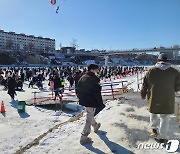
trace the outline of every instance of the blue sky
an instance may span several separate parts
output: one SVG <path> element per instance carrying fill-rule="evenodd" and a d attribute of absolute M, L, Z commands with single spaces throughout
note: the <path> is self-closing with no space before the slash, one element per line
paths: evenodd
<path fill-rule="evenodd" d="M 60 42 L 64 46 L 69 46 L 73 38 L 77 40 L 79 48 L 92 49 L 104 49 L 109 50 L 110 48 L 114 50 L 121 49 L 146 48 L 164 46 L 170 46 L 176 44 L 180 44 L 180 0 L 57 0 L 57 6 L 52 6 L 49 0 L 0 0 L 0 29 L 7 31 L 14 31 L 17 33 L 24 33 L 30 35 L 48 37 L 56 39 L 56 48 L 59 48 Z M 55 14 L 55 7 L 60 5 L 59 14 Z"/>

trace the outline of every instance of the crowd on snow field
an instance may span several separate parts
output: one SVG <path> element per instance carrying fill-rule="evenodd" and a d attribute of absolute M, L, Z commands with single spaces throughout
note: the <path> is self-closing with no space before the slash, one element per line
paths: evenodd
<path fill-rule="evenodd" d="M 101 125 L 100 123 L 96 122 L 95 117 L 105 106 L 102 100 L 101 90 L 100 79 L 106 78 L 110 78 L 113 76 L 125 76 L 134 74 L 140 71 L 141 72 L 146 69 L 143 67 L 100 67 L 94 64 L 91 64 L 87 67 L 66 67 L 32 68 L 14 68 L 0 69 L 0 82 L 8 92 L 8 93 L 14 101 L 14 95 L 16 95 L 16 90 L 22 90 L 23 88 L 24 81 L 29 82 L 29 89 L 35 85 L 40 88 L 44 88 L 42 82 L 45 80 L 49 80 L 48 84 L 51 90 L 55 92 L 55 98 L 64 92 L 65 81 L 69 81 L 70 88 L 75 84 L 75 91 L 79 100 L 79 104 L 85 107 L 87 112 L 86 118 L 86 122 L 83 130 L 81 134 L 80 143 L 83 144 L 87 143 L 92 142 L 92 138 L 88 137 L 91 131 L 91 125 L 94 129 L 94 133 L 98 131 Z M 152 130 L 150 136 L 154 137 L 158 142 L 163 143 L 168 143 L 168 137 L 167 132 L 169 128 L 170 115 L 174 113 L 175 99 L 175 92 L 180 91 L 180 75 L 179 71 L 172 67 L 168 55 L 164 54 L 160 54 L 155 65 L 149 69 L 144 78 L 140 94 L 142 99 L 147 99 L 148 103 L 148 107 L 150 114 L 150 123 Z"/>
<path fill-rule="evenodd" d="M 81 76 L 87 72 L 87 67 L 76 67 L 68 66 L 66 67 L 40 67 L 38 68 L 16 67 L 0 68 L 0 85 L 4 86 L 4 90 L 8 90 L 8 94 L 11 96 L 12 100 L 14 99 L 14 95 L 16 95 L 16 91 L 20 91 L 24 89 L 23 88 L 24 81 L 28 81 L 29 83 L 29 88 L 33 88 L 35 86 L 42 89 L 43 87 L 43 81 L 47 79 L 49 80 L 48 86 L 51 88 L 49 89 L 55 91 L 55 97 L 59 92 L 63 93 L 64 86 L 65 84 L 65 80 L 69 82 L 69 90 L 74 84 L 75 86 L 75 90 L 77 94 L 77 85 L 79 80 Z M 137 73 L 137 70 L 141 72 L 145 70 L 145 67 L 127 67 L 119 66 L 117 67 L 99 67 L 97 75 L 100 79 L 106 78 L 110 78 L 113 76 L 126 76 L 131 73 Z M 60 91 L 58 90 L 61 89 Z"/>

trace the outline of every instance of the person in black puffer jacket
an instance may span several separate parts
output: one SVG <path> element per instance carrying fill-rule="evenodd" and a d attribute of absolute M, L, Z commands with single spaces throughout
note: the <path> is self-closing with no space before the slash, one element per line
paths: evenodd
<path fill-rule="evenodd" d="M 16 95 L 15 88 L 16 86 L 16 82 L 14 77 L 9 77 L 8 80 L 8 93 L 11 97 L 11 101 L 14 101 L 14 97 L 16 97 L 13 95 Z"/>
<path fill-rule="evenodd" d="M 98 66 L 94 64 L 92 64 L 88 66 L 88 72 L 80 78 L 77 88 L 77 92 L 79 100 L 79 104 L 86 107 L 87 114 L 85 127 L 84 127 L 80 141 L 81 144 L 86 144 L 84 143 L 92 142 L 91 138 L 87 137 L 90 133 L 91 129 L 91 124 L 94 128 L 94 132 L 97 132 L 100 127 L 100 123 L 97 123 L 94 118 L 95 115 L 106 106 L 103 103 L 102 99 L 101 92 L 100 80 L 96 75 L 98 71 Z"/>
<path fill-rule="evenodd" d="M 59 98 L 59 94 L 61 85 L 61 80 L 58 73 L 57 72 L 55 76 L 54 74 L 54 80 L 53 78 L 54 86 L 55 96 L 54 100 L 56 100 L 57 95 Z"/>

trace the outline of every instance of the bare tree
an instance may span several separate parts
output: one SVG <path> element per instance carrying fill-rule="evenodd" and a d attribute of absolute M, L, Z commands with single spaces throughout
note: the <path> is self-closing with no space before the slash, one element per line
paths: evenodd
<path fill-rule="evenodd" d="M 28 44 L 28 48 L 31 52 L 33 50 L 34 46 L 35 45 L 31 42 Z"/>
<path fill-rule="evenodd" d="M 77 39 L 72 38 L 71 47 L 77 48 L 77 50 L 79 46 L 77 42 Z"/>

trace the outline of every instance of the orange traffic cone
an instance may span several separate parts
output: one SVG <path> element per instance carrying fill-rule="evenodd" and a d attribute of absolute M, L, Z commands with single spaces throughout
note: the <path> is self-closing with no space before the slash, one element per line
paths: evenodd
<path fill-rule="evenodd" d="M 5 110 L 4 103 L 2 100 L 1 107 L 1 113 L 7 112 Z"/>

